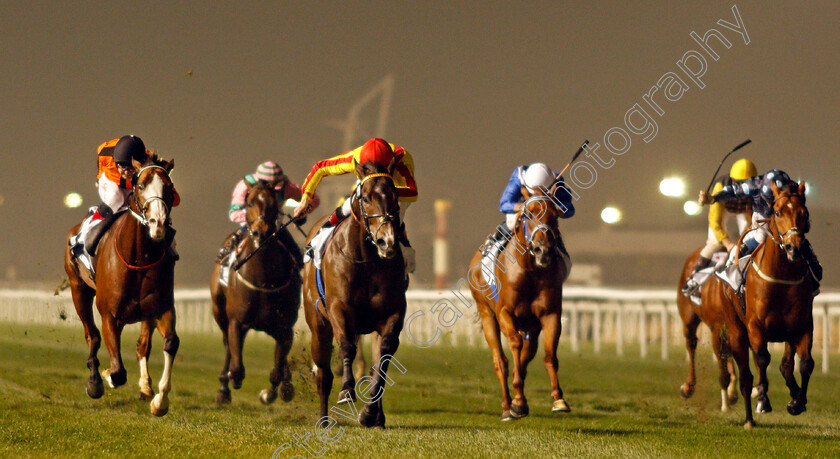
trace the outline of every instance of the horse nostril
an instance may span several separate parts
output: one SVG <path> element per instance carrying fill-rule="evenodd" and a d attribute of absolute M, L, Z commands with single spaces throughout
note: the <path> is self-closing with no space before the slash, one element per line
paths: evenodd
<path fill-rule="evenodd" d="M 386 247 L 386 243 L 384 239 L 385 238 L 380 238 L 376 240 L 376 245 L 379 247 L 384 249 Z"/>
<path fill-rule="evenodd" d="M 149 218 L 149 223 L 151 224 L 155 224 L 157 223 L 157 219 L 155 218 L 151 218 L 150 220 Z"/>
<path fill-rule="evenodd" d="M 790 244 L 785 244 L 785 246 L 784 246 L 786 251 L 790 251 L 792 249 L 792 245 Z"/>

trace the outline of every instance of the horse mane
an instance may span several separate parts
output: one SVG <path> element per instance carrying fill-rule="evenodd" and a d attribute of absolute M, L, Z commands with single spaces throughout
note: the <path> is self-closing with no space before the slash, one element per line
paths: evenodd
<path fill-rule="evenodd" d="M 153 154 L 148 155 L 146 161 L 142 165 L 143 167 L 148 166 L 158 166 L 166 168 L 169 165 L 173 163 L 173 161 L 167 161 L 163 159 L 156 153 L 151 153 Z"/>

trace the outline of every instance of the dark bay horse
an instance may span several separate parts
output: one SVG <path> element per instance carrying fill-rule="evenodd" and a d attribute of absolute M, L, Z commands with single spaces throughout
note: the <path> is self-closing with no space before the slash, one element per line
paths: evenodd
<path fill-rule="evenodd" d="M 545 365 L 551 383 L 552 411 L 570 412 L 557 379 L 558 361 L 556 352 L 561 330 L 562 298 L 562 282 L 567 276 L 567 267 L 560 255 L 561 237 L 557 221 L 562 212 L 548 197 L 539 192 L 533 196 L 526 194 L 527 199 L 518 213 L 513 235 L 494 266 L 494 275 L 497 280 L 497 300 L 479 268 L 482 255 L 477 251 L 472 259 L 468 276 L 472 295 L 477 304 L 486 340 L 492 352 L 495 371 L 502 387 L 502 421 L 518 419 L 529 414 L 529 408 L 524 393 L 524 386 L 528 365 L 537 352 L 539 334 L 544 331 Z M 500 331 L 507 337 L 513 360 L 513 380 L 514 396 L 512 400 L 508 388 L 508 361 L 501 346 Z"/>
<path fill-rule="evenodd" d="M 274 367 L 269 376 L 271 388 L 262 390 L 259 397 L 262 403 L 269 404 L 276 400 L 279 386 L 283 400 L 287 402 L 292 400 L 294 393 L 287 357 L 293 342 L 293 327 L 297 319 L 300 302 L 301 278 L 287 248 L 274 238 L 267 239 L 277 228 L 280 203 L 273 185 L 260 182 L 255 185 L 249 185 L 245 203 L 248 235 L 239 245 L 238 258 L 243 259 L 263 245 L 260 250 L 237 270 L 231 268 L 227 287 L 219 283 L 221 264 L 216 262 L 210 281 L 210 287 L 214 318 L 222 332 L 225 349 L 225 361 L 219 377 L 221 386 L 216 396 L 216 403 L 230 403 L 231 393 L 228 385 L 231 380 L 235 389 L 240 389 L 245 375 L 242 353 L 245 336 L 250 329 L 266 332 L 276 340 Z"/>
<path fill-rule="evenodd" d="M 772 410 L 767 394 L 768 384 L 766 370 L 770 362 L 767 342 L 785 342 L 785 348 L 780 367 L 791 397 L 786 409 L 793 416 L 806 411 L 808 383 L 815 364 L 811 354 L 813 335 L 813 293 L 816 286 L 809 273 L 807 263 L 799 251 L 809 227 L 809 216 L 805 201 L 805 183 L 800 183 L 797 189 L 779 190 L 774 183 L 772 187 L 774 198 L 773 214 L 766 224 L 767 238 L 755 251 L 748 262 L 743 307 L 741 301 L 731 289 L 726 289 L 724 296 L 727 301 L 725 319 L 729 332 L 731 348 L 739 368 L 741 393 L 745 402 L 746 416 L 744 428 L 754 427 L 750 395 L 754 378 L 749 367 L 749 350 L 753 351 L 759 373 L 757 402 L 765 412 Z M 797 383 L 794 374 L 794 352 L 800 357 L 801 388 Z"/>
<path fill-rule="evenodd" d="M 697 330 L 701 322 L 706 324 L 710 328 L 712 346 L 719 368 L 719 381 L 721 389 L 721 411 L 727 411 L 729 406 L 737 401 L 736 377 L 724 321 L 724 309 L 728 303 L 720 300 L 722 291 L 726 287 L 714 274 L 703 284 L 701 292 L 701 306 L 697 306 L 686 296 L 682 292 L 682 287 L 693 271 L 702 248 L 698 248 L 689 256 L 684 265 L 678 286 L 677 301 L 678 308 L 683 324 L 683 333 L 685 337 L 689 360 L 689 373 L 684 383 L 680 388 L 681 397 L 688 398 L 694 394 L 696 381 L 695 374 L 695 353 L 698 341 Z"/>
<path fill-rule="evenodd" d="M 143 401 L 151 399 L 150 410 L 156 416 L 166 415 L 169 405 L 170 381 L 174 359 L 179 347 L 179 339 L 175 331 L 174 286 L 174 269 L 175 261 L 165 237 L 170 219 L 169 213 L 174 197 L 174 188 L 169 174 L 174 164 L 152 155 L 135 175 L 129 210 L 118 217 L 100 240 L 92 259 L 97 281 L 92 281 L 89 273 L 71 256 L 69 244 L 65 248 L 65 266 L 76 310 L 83 324 L 90 352 L 87 366 L 91 370 L 86 390 L 90 398 L 100 398 L 105 390 L 98 370 L 99 364 L 97 354 L 102 337 L 94 321 L 92 307 L 94 297 L 102 322 L 102 331 L 110 358 L 110 368 L 101 373 L 112 388 L 125 384 L 127 376 L 120 354 L 120 336 L 124 325 L 141 322 L 141 331 L 136 350 L 140 368 L 140 396 Z M 148 360 L 151 350 L 151 333 L 155 327 L 163 337 L 164 367 L 156 396 L 151 387 L 151 379 L 148 372 Z M 80 224 L 69 230 L 68 239 L 79 231 Z"/>
<path fill-rule="evenodd" d="M 407 282 L 404 263 L 398 240 L 400 224 L 398 195 L 391 176 L 395 161 L 385 168 L 371 163 L 356 164 L 356 174 L 362 181 L 352 199 L 352 216 L 342 221 L 336 229 L 322 259 L 322 267 L 325 301 L 321 300 L 317 287 L 316 270 L 312 262 L 305 264 L 303 294 L 306 319 L 312 334 L 311 352 L 315 367 L 315 378 L 320 397 L 320 412 L 322 417 L 328 415 L 328 403 L 333 381 L 333 375 L 330 365 L 334 337 L 339 347 L 339 355 L 343 366 L 342 387 L 338 402 L 352 404 L 356 401 L 355 382 L 352 365 L 357 352 L 357 335 L 377 333 L 379 346 L 374 346 L 372 379 L 364 387 L 371 390 L 359 395 L 366 403 L 359 415 L 359 423 L 366 427 L 385 427 L 385 420 L 382 399 L 390 358 L 397 350 L 406 310 L 406 296 Z M 312 228 L 309 239 L 315 235 L 320 227 L 320 223 Z"/>

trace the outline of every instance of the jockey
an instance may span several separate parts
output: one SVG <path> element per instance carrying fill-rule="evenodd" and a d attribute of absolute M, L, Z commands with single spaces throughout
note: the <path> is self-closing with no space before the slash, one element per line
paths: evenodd
<path fill-rule="evenodd" d="M 258 165 L 256 172 L 247 175 L 237 182 L 232 193 L 231 205 L 228 212 L 229 220 L 240 225 L 229 241 L 220 251 L 217 259 L 222 260 L 236 247 L 247 231 L 245 203 L 249 185 L 254 185 L 259 182 L 272 184 L 277 194 L 280 205 L 287 199 L 301 200 L 302 194 L 301 188 L 289 180 L 283 171 L 282 167 L 272 161 L 267 161 Z M 276 234 L 279 241 L 286 247 L 298 266 L 303 266 L 303 258 L 300 248 L 286 228 Z M 316 195 L 312 200 L 312 206 L 317 207 L 320 201 Z"/>
<path fill-rule="evenodd" d="M 364 145 L 334 157 L 317 162 L 313 167 L 306 179 L 303 186 L 303 196 L 300 203 L 294 211 L 293 216 L 297 218 L 308 214 L 311 210 L 311 204 L 316 189 L 321 179 L 327 175 L 341 175 L 349 173 L 356 173 L 354 163 L 363 164 L 371 162 L 386 166 L 395 158 L 397 159 L 392 175 L 393 181 L 398 193 L 400 206 L 399 212 L 401 225 L 398 237 L 400 241 L 407 272 L 414 272 L 415 262 L 415 255 L 406 234 L 404 218 L 407 209 L 412 202 L 416 201 L 418 194 L 414 174 L 414 165 L 412 157 L 403 147 L 387 143 L 384 139 L 374 138 L 367 141 Z M 335 210 L 324 224 L 321 229 L 334 227 L 351 213 L 351 205 L 352 199 L 348 199 Z"/>
<path fill-rule="evenodd" d="M 525 200 L 525 192 L 532 194 L 539 188 L 550 190 L 556 184 L 561 187 L 565 188 L 565 183 L 563 177 L 554 172 L 544 163 L 534 163 L 516 167 L 511 175 L 508 183 L 503 192 L 500 200 L 499 211 L 505 214 L 505 221 L 497 227 L 496 233 L 490 236 L 484 246 L 494 258 L 500 253 L 513 233 L 518 213 Z M 561 193 L 560 202 L 563 206 L 561 218 L 571 218 L 575 213 L 575 209 L 571 199 L 571 193 Z M 567 255 L 566 251 L 561 242 L 561 250 Z"/>
<path fill-rule="evenodd" d="M 726 230 L 726 224 L 733 216 L 736 220 L 740 236 L 750 223 L 751 207 L 751 198 L 734 199 L 722 202 L 713 203 L 710 208 L 708 218 L 708 238 L 705 246 L 701 250 L 696 264 L 686 283 L 686 291 L 694 290 L 697 286 L 693 278 L 694 274 L 710 265 L 713 254 L 722 250 L 729 251 L 734 245 Z M 728 179 L 716 183 L 712 191 L 713 195 L 718 193 L 726 186 L 739 186 L 744 181 L 757 175 L 757 170 L 754 164 L 747 159 L 740 159 L 732 165 Z"/>
<path fill-rule="evenodd" d="M 767 233 L 762 223 L 771 217 L 775 198 L 771 186 L 774 182 L 779 190 L 788 189 L 796 189 L 797 183 L 790 179 L 786 173 L 778 169 L 773 169 L 763 175 L 751 177 L 742 182 L 725 186 L 717 193 L 711 196 L 704 191 L 700 191 L 699 202 L 703 205 L 742 199 L 752 199 L 753 209 L 751 230 L 745 235 L 743 241 L 742 256 L 751 254 L 765 239 Z M 800 248 L 803 256 L 806 260 L 816 281 L 820 282 L 822 278 L 822 268 L 808 239 L 804 238 Z"/>

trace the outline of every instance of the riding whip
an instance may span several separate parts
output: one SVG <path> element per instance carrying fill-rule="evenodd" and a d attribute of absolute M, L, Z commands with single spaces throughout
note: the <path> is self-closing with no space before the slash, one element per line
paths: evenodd
<path fill-rule="evenodd" d="M 724 156 L 716 170 L 707 188 L 706 192 L 707 194 L 711 191 L 714 181 L 718 174 L 722 165 L 731 154 L 752 142 L 748 139 L 737 146 Z"/>
<path fill-rule="evenodd" d="M 562 170 L 558 175 L 562 176 L 566 171 L 572 164 L 580 155 L 583 151 L 586 146 L 590 142 L 587 138 L 577 151 L 571 160 Z"/>
<path fill-rule="evenodd" d="M 250 253 L 244 258 L 236 262 L 232 267 L 233 270 L 236 271 L 243 265 L 252 257 L 262 248 L 267 245 L 269 241 L 276 239 L 279 232 L 283 230 L 288 226 L 294 222 L 298 220 L 298 218 L 291 218 L 290 220 L 283 224 L 278 228 L 258 246 L 255 250 Z"/>

